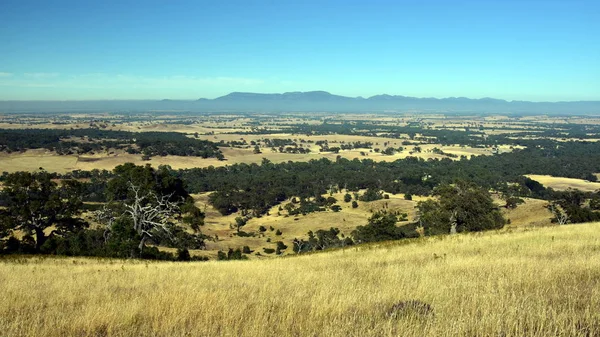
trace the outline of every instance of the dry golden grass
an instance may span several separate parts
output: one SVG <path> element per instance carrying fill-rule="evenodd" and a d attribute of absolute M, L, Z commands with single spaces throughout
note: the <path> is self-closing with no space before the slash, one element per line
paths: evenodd
<path fill-rule="evenodd" d="M 502 210 L 506 219 L 510 220 L 510 224 L 509 227 L 524 227 L 547 226 L 552 225 L 551 220 L 554 216 L 546 207 L 549 203 L 545 200 L 527 198 L 523 198 L 524 203 L 517 206 L 517 208 L 508 210 L 502 207 Z"/>
<path fill-rule="evenodd" d="M 431 150 L 436 147 L 447 153 L 467 156 L 492 155 L 491 149 L 454 146 L 443 146 L 439 144 L 421 144 L 422 152 L 411 152 L 413 146 L 406 147 L 404 151 L 391 155 L 385 155 L 367 150 L 361 149 L 342 151 L 338 154 L 330 152 L 319 153 L 319 148 L 315 146 L 311 147 L 312 152 L 307 154 L 294 154 L 274 152 L 270 149 L 262 149 L 263 153 L 257 154 L 253 153 L 253 148 L 221 148 L 226 160 L 221 162 L 215 158 L 188 157 L 182 156 L 156 156 L 147 161 L 142 160 L 142 156 L 127 153 L 121 150 L 115 150 L 113 154 L 102 153 L 81 155 L 60 155 L 44 150 L 28 150 L 23 153 L 0 154 L 0 172 L 31 171 L 37 170 L 41 167 L 50 172 L 66 173 L 75 170 L 84 170 L 103 169 L 110 170 L 119 165 L 130 162 L 139 165 L 151 164 L 154 168 L 163 165 L 169 165 L 174 169 L 180 169 L 212 166 L 216 167 L 241 163 L 261 163 L 264 157 L 274 163 L 278 163 L 290 161 L 307 161 L 314 159 L 326 158 L 334 162 L 338 155 L 347 159 L 370 159 L 376 161 L 393 161 L 411 156 L 423 158 L 447 158 L 446 156 L 433 153 Z M 508 152 L 512 151 L 508 145 L 500 145 L 500 152 Z M 396 147 L 401 146 L 401 141 L 397 140 L 389 145 Z M 373 137 L 364 137 L 356 136 L 363 141 L 371 141 Z M 379 141 L 379 148 L 384 149 L 383 141 Z M 232 134 L 226 138 L 237 139 Z M 338 136 L 331 136 L 337 139 L 345 139 Z M 365 152 L 365 157 L 360 153 Z M 456 160 L 460 158 L 450 158 Z"/>
<path fill-rule="evenodd" d="M 234 249 L 249 246 L 254 252 L 259 252 L 264 256 L 274 256 L 263 253 L 263 248 L 276 248 L 276 241 L 283 241 L 289 248 L 283 254 L 291 254 L 294 238 L 299 238 L 307 239 L 307 231 L 327 230 L 332 227 L 338 228 L 343 235 L 348 235 L 358 226 L 366 225 L 373 212 L 380 210 L 397 211 L 408 214 L 408 221 L 398 223 L 402 225 L 414 221 L 416 214 L 416 201 L 421 200 L 420 197 L 415 196 L 413 201 L 404 200 L 402 194 L 390 195 L 390 199 L 386 199 L 370 202 L 358 202 L 358 208 L 353 209 L 350 203 L 342 202 L 345 192 L 333 194 L 342 208 L 340 212 L 327 211 L 310 213 L 306 215 L 287 216 L 287 211 L 283 210 L 278 215 L 278 206 L 271 207 L 269 214 L 258 218 L 251 218 L 241 230 L 250 233 L 255 233 L 255 237 L 242 237 L 235 235 L 236 229 L 232 228 L 239 213 L 227 216 L 223 216 L 211 206 L 208 205 L 208 193 L 195 195 L 196 205 L 206 212 L 205 224 L 202 228 L 202 233 L 211 237 L 218 236 L 219 241 L 206 241 L 206 251 L 193 251 L 192 254 L 212 257 L 216 256 L 219 250 L 226 251 L 230 248 Z M 268 229 L 263 234 L 259 231 L 260 225 Z M 286 201 L 280 206 L 284 207 L 290 201 Z M 276 235 L 277 230 L 281 231 L 283 235 Z M 256 257 L 255 253 L 251 254 L 251 258 Z"/>
<path fill-rule="evenodd" d="M 332 227 L 338 228 L 346 237 L 358 226 L 366 225 L 373 212 L 384 210 L 395 212 L 407 213 L 408 221 L 398 223 L 400 226 L 414 221 L 417 213 L 416 206 L 417 202 L 428 198 L 414 195 L 412 201 L 404 200 L 404 194 L 390 195 L 390 199 L 386 199 L 370 202 L 358 202 L 359 206 L 355 209 L 351 208 L 351 204 L 343 202 L 343 193 L 333 194 L 342 208 L 340 212 L 327 211 L 310 213 L 306 215 L 287 216 L 287 211 L 283 210 L 278 215 L 278 206 L 272 207 L 269 211 L 269 215 L 250 219 L 241 231 L 255 234 L 255 237 L 241 237 L 236 235 L 236 230 L 233 226 L 238 213 L 227 216 L 223 216 L 208 203 L 208 193 L 193 196 L 197 200 L 196 205 L 206 212 L 205 224 L 202 228 L 202 233 L 213 238 L 218 237 L 218 241 L 207 241 L 205 250 L 198 250 L 192 251 L 193 255 L 216 257 L 219 250 L 226 251 L 230 248 L 234 249 L 248 246 L 254 253 L 259 252 L 261 256 L 250 254 L 249 258 L 262 258 L 276 256 L 272 254 L 265 254 L 263 248 L 276 248 L 276 242 L 281 241 L 289 247 L 283 254 L 292 254 L 293 238 L 307 239 L 307 231 L 315 232 L 320 229 L 327 230 Z M 524 197 L 524 203 L 513 209 L 500 208 L 505 217 L 510 220 L 509 228 L 521 228 L 551 225 L 552 213 L 546 208 L 548 201 Z M 497 195 L 494 200 L 500 207 L 505 203 Z M 260 225 L 268 229 L 263 234 L 259 231 Z M 281 231 L 283 235 L 276 235 L 277 230 Z M 283 208 L 289 201 L 282 203 Z"/>
<path fill-rule="evenodd" d="M 594 336 L 600 335 L 600 223 L 593 224 L 547 227 L 526 231 L 459 235 L 357 247 L 326 253 L 266 260 L 193 263 L 179 263 L 61 258 L 4 259 L 0 261 L 0 283 L 3 293 L 0 309 L 0 330 L 4 336 L 436 336 Z M 432 312 L 402 311 L 393 316 L 385 315 L 396 302 L 415 300 L 431 305 Z"/>
<path fill-rule="evenodd" d="M 593 192 L 600 189 L 600 183 L 587 181 L 586 180 L 570 178 L 547 176 L 549 175 L 525 175 L 533 180 L 537 181 L 546 187 L 550 187 L 556 190 L 566 190 L 570 188 L 585 191 Z"/>

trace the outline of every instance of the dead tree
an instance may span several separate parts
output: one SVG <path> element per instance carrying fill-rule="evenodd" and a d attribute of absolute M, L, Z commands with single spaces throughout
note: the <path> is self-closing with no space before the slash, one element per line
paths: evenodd
<path fill-rule="evenodd" d="M 548 205 L 549 210 L 552 212 L 555 217 L 556 220 L 559 225 L 565 225 L 568 221 L 569 219 L 568 214 L 560 209 L 560 207 L 554 203 L 552 203 Z"/>
<path fill-rule="evenodd" d="M 301 254 L 302 250 L 302 248 L 308 243 L 303 240 L 294 239 L 293 243 L 297 248 L 297 254 Z"/>
<path fill-rule="evenodd" d="M 450 234 L 456 234 L 457 232 L 457 210 L 453 210 L 450 219 Z"/>
<path fill-rule="evenodd" d="M 134 194 L 134 197 L 130 204 L 124 202 L 123 206 L 125 207 L 124 215 L 128 216 L 132 219 L 134 229 L 141 238 L 138 247 L 141 253 L 145 245 L 145 242 L 157 232 L 162 232 L 170 236 L 171 232 L 168 225 L 168 220 L 180 211 L 176 203 L 170 201 L 172 195 L 163 196 L 159 198 L 154 192 L 149 192 L 144 195 L 140 195 L 140 187 L 133 185 L 130 181 L 129 188 Z"/>
<path fill-rule="evenodd" d="M 108 241 L 110 234 L 112 230 L 113 224 L 117 217 L 113 208 L 109 207 L 105 204 L 102 209 L 94 212 L 94 215 L 97 221 L 105 226 L 105 229 L 103 235 L 106 244 L 107 240 Z"/>

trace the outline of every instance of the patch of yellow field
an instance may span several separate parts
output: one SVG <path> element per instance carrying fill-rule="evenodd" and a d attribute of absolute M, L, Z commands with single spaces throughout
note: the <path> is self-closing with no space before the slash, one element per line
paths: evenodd
<path fill-rule="evenodd" d="M 230 248 L 234 249 L 248 246 L 255 252 L 259 252 L 264 256 L 271 256 L 263 253 L 263 248 L 276 248 L 276 241 L 283 241 L 288 247 L 284 254 L 291 254 L 294 238 L 306 239 L 308 231 L 326 230 L 332 227 L 340 229 L 341 233 L 348 237 L 357 226 L 366 225 L 372 214 L 377 211 L 384 210 L 394 212 L 407 213 L 408 217 L 407 221 L 398 223 L 399 226 L 413 222 L 417 217 L 416 205 L 418 201 L 426 200 L 426 197 L 413 196 L 413 201 L 404 200 L 404 194 L 388 194 L 390 198 L 369 202 L 358 201 L 359 208 L 353 209 L 350 204 L 343 201 L 344 192 L 332 194 L 342 208 L 340 212 L 327 211 L 310 213 L 306 215 L 288 216 L 286 210 L 279 211 L 279 206 L 272 207 L 267 214 L 259 218 L 251 218 L 241 230 L 250 233 L 255 233 L 255 237 L 241 237 L 236 235 L 235 220 L 239 213 L 227 216 L 223 216 L 208 203 L 208 192 L 194 196 L 198 207 L 206 212 L 205 224 L 202 228 L 202 233 L 214 238 L 218 235 L 218 241 L 207 241 L 207 250 L 191 252 L 196 255 L 215 257 L 219 250 L 226 251 Z M 549 203 L 543 200 L 524 198 L 525 202 L 514 209 L 501 208 L 505 217 L 510 220 L 510 224 L 505 228 L 513 228 L 547 226 L 552 225 L 551 221 L 552 215 L 545 206 Z M 496 195 L 495 202 L 500 206 L 505 203 Z M 263 233 L 259 232 L 260 225 L 268 229 Z M 282 209 L 291 201 L 287 200 L 281 204 Z M 281 231 L 283 235 L 276 235 L 277 230 Z M 257 256 L 251 254 L 251 259 Z"/>
<path fill-rule="evenodd" d="M 506 219 L 510 220 L 510 224 L 505 228 L 524 227 L 548 226 L 552 225 L 551 219 L 553 218 L 553 215 L 546 207 L 549 201 L 529 198 L 522 198 L 525 202 L 514 209 L 508 210 L 502 207 L 502 211 Z"/>
<path fill-rule="evenodd" d="M 546 175 L 525 175 L 533 180 L 537 181 L 546 187 L 550 187 L 556 190 L 566 190 L 570 188 L 579 190 L 584 191 L 592 192 L 596 191 L 600 189 L 600 183 L 596 182 L 590 182 L 585 180 L 579 179 L 559 177 L 555 177 Z"/>
<path fill-rule="evenodd" d="M 288 216 L 285 210 L 279 211 L 279 206 L 272 207 L 269 211 L 269 215 L 265 215 L 258 218 L 252 218 L 241 230 L 247 232 L 254 232 L 256 237 L 240 237 L 235 235 L 235 218 L 241 214 L 234 214 L 227 216 L 223 216 L 208 203 L 208 193 L 195 195 L 196 205 L 206 212 L 205 224 L 202 228 L 202 233 L 214 238 L 216 234 L 220 239 L 215 242 L 211 241 L 207 242 L 207 252 L 194 252 L 200 255 L 214 256 L 218 250 L 223 250 L 239 248 L 247 246 L 254 250 L 262 253 L 262 248 L 275 248 L 276 241 L 281 241 L 288 245 L 287 253 L 292 252 L 292 242 L 294 238 L 307 238 L 308 231 L 326 230 L 332 227 L 338 228 L 347 237 L 357 226 L 366 225 L 372 213 L 380 210 L 397 211 L 408 214 L 408 221 L 398 224 L 402 225 L 414 221 L 416 214 L 416 202 L 423 199 L 415 196 L 413 201 L 407 201 L 402 194 L 390 195 L 390 199 L 386 199 L 370 202 L 358 201 L 359 207 L 354 210 L 351 206 L 351 202 L 347 203 L 343 201 L 344 192 L 331 195 L 338 200 L 337 204 L 343 208 L 340 212 L 327 211 L 310 213 L 306 215 Z M 259 226 L 264 226 L 268 230 L 263 233 L 259 232 Z M 287 201 L 281 204 L 282 208 L 291 201 Z M 281 231 L 283 235 L 276 235 L 277 230 Z M 267 242 L 268 238 L 272 242 Z"/>
<path fill-rule="evenodd" d="M 252 147 L 244 148 L 221 148 L 226 160 L 220 161 L 215 158 L 209 158 L 178 156 L 156 156 L 147 161 L 142 160 L 142 156 L 115 150 L 113 154 L 101 153 L 90 155 L 59 155 L 43 150 L 29 150 L 23 153 L 0 154 L 0 172 L 31 171 L 37 170 L 41 167 L 50 172 L 66 173 L 75 170 L 84 170 L 103 169 L 110 170 L 119 165 L 129 162 L 139 165 L 151 164 L 154 168 L 163 165 L 168 165 L 175 169 L 180 169 L 212 166 L 217 167 L 239 163 L 261 163 L 264 157 L 274 163 L 292 161 L 307 161 L 314 159 L 326 158 L 334 162 L 338 156 L 348 159 L 370 159 L 376 161 L 385 161 L 389 162 L 410 157 L 417 157 L 426 159 L 433 158 L 441 159 L 449 157 L 431 152 L 432 148 L 438 148 L 445 152 L 459 156 L 464 155 L 468 157 L 475 155 L 492 155 L 491 148 L 475 148 L 456 146 L 443 146 L 439 144 L 421 144 L 421 152 L 412 152 L 414 146 L 405 146 L 404 151 L 398 152 L 393 155 L 386 155 L 365 149 L 344 150 L 337 153 L 327 152 L 319 153 L 319 146 L 311 146 L 311 153 L 305 154 L 294 154 L 274 152 L 268 148 L 263 148 L 261 154 L 255 154 Z M 500 153 L 513 151 L 508 145 L 500 145 Z M 390 142 L 387 146 L 398 147 L 401 143 L 396 139 L 394 143 Z M 379 145 L 373 145 L 384 149 L 384 143 L 380 140 Z M 376 137 L 363 137 L 359 140 L 363 142 L 368 138 Z M 335 146 L 336 142 L 329 145 Z M 449 158 L 455 160 L 461 158 Z"/>
<path fill-rule="evenodd" d="M 41 167 L 50 172 L 65 173 L 76 169 L 77 158 L 74 156 L 63 156 L 44 150 L 29 150 L 22 153 L 14 153 L 8 154 L 4 153 L 0 153 L 0 172 L 34 171 L 38 170 Z"/>

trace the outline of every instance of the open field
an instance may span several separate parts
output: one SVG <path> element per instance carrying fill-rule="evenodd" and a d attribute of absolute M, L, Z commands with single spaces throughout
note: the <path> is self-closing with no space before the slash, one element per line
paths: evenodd
<path fill-rule="evenodd" d="M 71 258 L 21 258 L 0 260 L 0 285 L 3 290 L 3 304 L 0 308 L 0 330 L 8 336 L 365 336 L 597 336 L 600 332 L 600 248 L 599 223 L 549 227 L 522 231 L 457 235 L 355 247 L 331 252 L 268 260 L 192 263 L 172 263 Z M 392 309 L 394 304 L 411 300 L 410 304 Z"/>
<path fill-rule="evenodd" d="M 527 175 L 529 178 L 537 181 L 546 187 L 552 188 L 556 190 L 566 190 L 570 188 L 579 190 L 592 192 L 600 190 L 600 183 L 596 182 L 592 182 L 580 179 L 569 178 L 548 176 L 546 175 Z"/>
<path fill-rule="evenodd" d="M 328 158 L 333 161 L 339 156 L 349 159 L 370 159 L 376 161 L 393 161 L 411 156 L 427 159 L 432 158 L 440 159 L 449 157 L 431 152 L 432 148 L 437 148 L 447 153 L 459 156 L 464 155 L 468 157 L 480 155 L 491 155 L 493 150 L 486 148 L 475 148 L 456 146 L 443 146 L 439 144 L 422 144 L 422 152 L 411 152 L 412 147 L 407 147 L 403 152 L 398 152 L 393 155 L 385 155 L 364 149 L 342 150 L 338 154 L 330 152 L 318 153 L 318 147 L 312 148 L 313 152 L 306 154 L 297 154 L 273 152 L 269 149 L 263 149 L 263 153 L 255 154 L 252 148 L 235 148 L 225 147 L 221 148 L 226 160 L 222 161 L 212 158 L 206 158 L 187 156 L 154 156 L 148 161 L 142 160 L 142 155 L 131 154 L 121 151 L 114 151 L 116 154 L 74 155 L 57 155 L 56 153 L 44 150 L 28 150 L 22 153 L 0 153 L 0 172 L 33 171 L 37 170 L 41 167 L 50 172 L 66 173 L 75 170 L 84 170 L 103 169 L 110 170 L 119 165 L 130 162 L 139 165 L 151 164 L 154 168 L 163 165 L 168 165 L 175 169 L 215 166 L 216 167 L 241 163 L 261 163 L 264 157 L 274 163 L 278 163 L 290 161 L 308 161 L 312 159 Z M 499 146 L 500 153 L 513 151 L 507 146 Z M 360 154 L 365 151 L 365 155 Z M 460 158 L 450 158 L 456 160 Z"/>
<path fill-rule="evenodd" d="M 248 246 L 254 252 L 248 256 L 254 259 L 256 253 L 260 253 L 262 257 L 274 255 L 264 253 L 263 248 L 276 248 L 276 242 L 281 241 L 289 247 L 282 253 L 286 255 L 293 254 L 293 238 L 306 239 L 308 231 L 326 230 L 332 227 L 338 228 L 343 235 L 349 236 L 356 227 L 366 225 L 373 212 L 385 209 L 392 212 L 398 211 L 408 215 L 407 221 L 398 223 L 399 227 L 412 222 L 417 218 L 416 206 L 418 201 L 426 200 L 426 197 L 413 196 L 413 201 L 404 200 L 403 194 L 389 195 L 390 199 L 385 199 L 369 202 L 358 202 L 358 208 L 352 209 L 350 203 L 343 202 L 343 193 L 333 194 L 342 208 L 340 212 L 327 211 L 310 213 L 306 215 L 288 216 L 285 210 L 278 216 L 278 205 L 270 209 L 269 214 L 258 218 L 253 218 L 240 230 L 250 233 L 256 233 L 255 237 L 242 237 L 235 235 L 236 230 L 234 226 L 237 213 L 224 217 L 208 204 L 208 193 L 195 196 L 197 206 L 206 211 L 205 225 L 201 228 L 203 233 L 211 237 L 219 237 L 218 241 L 207 241 L 205 251 L 191 251 L 195 255 L 206 256 L 215 258 L 219 250 L 223 251 Z M 514 209 L 501 208 L 505 217 L 510 220 L 510 225 L 506 228 L 525 228 L 551 225 L 552 214 L 545 206 L 549 203 L 543 200 L 524 198 L 525 202 Z M 260 225 L 268 229 L 264 234 L 259 232 Z M 504 204 L 498 197 L 495 203 L 499 205 Z M 281 231 L 283 235 L 276 235 L 277 230 Z M 282 203 L 283 208 L 289 201 Z"/>

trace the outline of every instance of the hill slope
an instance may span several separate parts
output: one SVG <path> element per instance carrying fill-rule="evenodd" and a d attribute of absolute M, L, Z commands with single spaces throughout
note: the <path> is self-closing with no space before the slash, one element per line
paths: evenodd
<path fill-rule="evenodd" d="M 270 260 L 194 263 L 149 263 L 145 261 L 126 261 L 83 259 L 0 259 L 0 286 L 3 290 L 3 304 L 0 308 L 0 331 L 9 336 L 59 336 L 66 335 L 89 336 L 377 336 L 488 336 L 600 335 L 600 223 L 509 232 L 469 234 L 357 247 L 333 252 Z"/>

